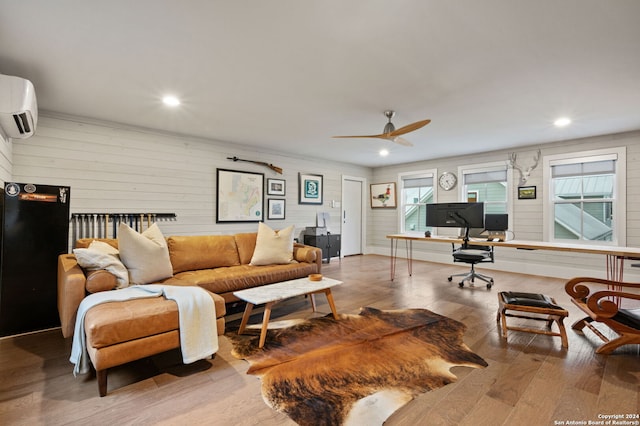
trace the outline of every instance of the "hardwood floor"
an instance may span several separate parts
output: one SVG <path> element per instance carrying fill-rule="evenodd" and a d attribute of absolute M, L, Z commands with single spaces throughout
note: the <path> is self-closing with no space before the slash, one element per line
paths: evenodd
<path fill-rule="evenodd" d="M 389 259 L 383 256 L 367 255 L 335 260 L 323 267 L 324 275 L 345 281 L 333 290 L 338 312 L 355 313 L 364 305 L 382 309 L 425 308 L 463 322 L 468 328 L 464 339 L 468 346 L 487 361 L 489 366 L 483 369 L 456 367 L 451 370 L 459 378 L 456 382 L 418 397 L 393 414 L 386 425 L 555 425 L 578 421 L 599 421 L 601 415 L 632 415 L 640 413 L 640 360 L 638 346 L 627 346 L 608 356 L 595 355 L 594 350 L 601 341 L 588 331 L 582 336 L 569 328 L 581 316 L 564 292 L 564 280 L 501 272 L 488 272 L 496 281 L 490 291 L 483 286 L 461 288 L 447 281 L 448 275 L 464 271 L 465 267 L 414 261 L 413 276 L 409 277 L 404 262 L 399 260 L 395 282 L 389 281 Z M 69 358 L 71 341 L 63 339 L 58 329 L 0 340 L 0 425 L 122 425 L 126 424 L 259 425 L 295 424 L 287 417 L 272 410 L 261 399 L 259 378 L 245 374 L 249 364 L 230 355 L 230 343 L 221 336 L 219 352 L 214 359 L 183 366 L 177 350 L 110 370 L 108 395 L 100 399 L 95 377 L 73 376 Z M 527 333 L 509 332 L 508 343 L 501 339 L 496 321 L 497 294 L 501 289 L 548 293 L 570 312 L 568 323 L 569 350 L 562 349 L 560 338 Z M 272 320 L 311 316 L 309 299 L 297 298 L 274 306 Z M 321 313 L 329 313 L 328 303 L 320 295 L 317 299 Z M 251 322 L 260 322 L 259 310 Z M 230 318 L 239 322 L 239 315 Z"/>

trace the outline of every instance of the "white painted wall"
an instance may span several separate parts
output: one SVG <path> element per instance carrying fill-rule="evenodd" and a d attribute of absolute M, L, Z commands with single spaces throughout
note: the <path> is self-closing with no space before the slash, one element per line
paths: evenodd
<path fill-rule="evenodd" d="M 307 226 L 315 226 L 317 211 L 329 211 L 332 229 L 340 230 L 340 208 L 330 208 L 330 200 L 341 200 L 341 174 L 371 176 L 371 169 L 342 163 L 334 163 L 290 156 L 281 153 L 265 152 L 234 144 L 159 133 L 118 125 L 51 117 L 40 115 L 37 133 L 29 139 L 13 142 L 13 177 L 14 181 L 71 186 L 71 213 L 86 212 L 108 212 L 112 213 L 145 212 L 177 213 L 177 220 L 158 223 L 165 235 L 225 234 L 257 231 L 257 223 L 216 224 L 216 168 L 264 173 L 266 178 L 286 179 L 286 220 L 264 221 L 278 230 L 294 223 L 297 237 Z M 324 204 L 320 206 L 298 204 L 298 172 L 324 175 Z M 232 156 L 271 163 L 283 169 L 282 176 L 263 166 L 228 160 Z"/>
<path fill-rule="evenodd" d="M 258 224 L 215 224 L 216 167 L 265 173 L 266 177 L 286 179 L 286 219 L 265 222 L 276 229 L 295 224 L 298 238 L 305 227 L 315 225 L 316 212 L 327 211 L 331 214 L 331 232 L 339 232 L 341 208 L 330 208 L 331 200 L 341 201 L 341 175 L 364 177 L 368 183 L 396 181 L 398 173 L 430 169 L 458 171 L 458 166 L 508 161 L 508 150 L 418 162 L 371 169 L 350 164 L 297 157 L 224 142 L 205 140 L 132 128 L 121 125 L 41 115 L 36 134 L 30 138 L 3 145 L 0 157 L 0 172 L 6 180 L 71 186 L 71 212 L 175 212 L 179 218 L 174 222 L 160 222 L 161 228 L 166 235 L 221 234 L 255 231 Z M 538 148 L 546 155 L 619 146 L 627 146 L 627 246 L 640 246 L 640 132 L 640 131 L 528 147 L 516 150 L 524 162 L 532 158 Z M 493 268 L 547 276 L 568 277 L 583 275 L 604 276 L 604 259 L 600 256 L 553 252 L 525 251 L 498 248 Z M 514 231 L 518 239 L 542 240 L 542 165 L 534 170 L 528 184 L 538 186 L 538 198 L 534 200 L 517 200 L 514 187 Z M 390 244 L 385 235 L 398 232 L 398 209 L 366 209 L 367 232 L 364 252 L 388 255 Z M 320 206 L 298 205 L 298 172 L 324 175 L 324 204 Z M 414 243 L 414 258 L 451 264 L 451 247 L 446 244 Z M 247 163 L 235 163 L 225 158 L 231 156 L 268 162 L 283 168 L 285 173 L 281 176 L 264 167 Z M 439 191 L 438 202 L 458 201 L 458 191 Z M 640 280 L 640 268 L 627 268 L 626 278 Z"/>
<path fill-rule="evenodd" d="M 640 131 L 580 139 L 527 147 L 516 150 L 522 166 L 529 166 L 538 148 L 542 156 L 555 154 L 624 146 L 627 153 L 627 220 L 627 246 L 640 247 Z M 604 256 L 571 254 L 558 252 L 526 251 L 503 248 L 496 248 L 496 262 L 490 268 L 547 276 L 568 277 L 583 275 L 604 277 L 605 267 Z M 537 198 L 533 200 L 517 200 L 518 172 L 514 173 L 515 182 L 513 191 L 513 230 L 517 239 L 543 241 L 543 199 L 546 195 L 543 186 L 542 160 L 526 184 L 537 186 Z M 511 149 L 471 155 L 438 159 L 378 168 L 374 170 L 372 183 L 397 181 L 398 173 L 437 168 L 438 175 L 445 171 L 457 172 L 459 166 L 477 165 L 508 160 Z M 391 245 L 385 235 L 399 232 L 397 216 L 400 211 L 377 209 L 369 212 L 369 227 L 368 232 L 369 252 L 389 255 Z M 446 244 L 416 242 L 413 246 L 414 258 L 451 264 L 451 246 Z M 459 185 L 452 191 L 438 191 L 438 202 L 449 202 L 460 201 Z M 640 280 L 640 268 L 625 268 L 625 277 L 630 280 Z M 400 244 L 398 254 L 404 256 L 404 244 Z M 406 272 L 404 264 L 399 264 L 399 268 Z"/>
<path fill-rule="evenodd" d="M 0 131 L 0 182 L 7 182 L 12 181 L 12 144 L 11 140 L 4 138 Z"/>

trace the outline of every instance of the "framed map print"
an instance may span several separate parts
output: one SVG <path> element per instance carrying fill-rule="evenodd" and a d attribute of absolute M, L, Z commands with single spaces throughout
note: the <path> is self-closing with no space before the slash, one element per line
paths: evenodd
<path fill-rule="evenodd" d="M 299 173 L 299 204 L 323 204 L 323 176 L 321 175 Z"/>
<path fill-rule="evenodd" d="M 223 169 L 217 169 L 217 174 L 216 185 L 217 189 L 216 206 L 216 223 L 233 222 L 259 222 L 264 220 L 264 174 Z"/>

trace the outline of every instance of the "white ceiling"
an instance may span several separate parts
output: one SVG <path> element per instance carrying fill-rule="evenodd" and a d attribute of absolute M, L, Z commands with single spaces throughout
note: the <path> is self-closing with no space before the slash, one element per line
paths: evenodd
<path fill-rule="evenodd" d="M 34 83 L 41 111 L 87 117 L 251 146 L 369 166 L 376 166 L 508 148 L 516 151 L 519 146 L 640 129 L 640 0 L 269 0 L 101 0 L 0 0 L 0 73 L 25 77 Z M 404 137 L 416 146 L 407 148 L 382 139 L 331 139 L 332 135 L 381 133 L 386 121 L 383 110 L 396 109 L 396 128 L 428 117 L 432 123 Z M 159 103 L 164 93 L 172 93 L 183 99 L 181 108 L 173 111 Z M 551 122 L 563 114 L 573 118 L 571 127 L 556 129 Z M 381 159 L 379 148 L 389 148 L 390 156 Z"/>

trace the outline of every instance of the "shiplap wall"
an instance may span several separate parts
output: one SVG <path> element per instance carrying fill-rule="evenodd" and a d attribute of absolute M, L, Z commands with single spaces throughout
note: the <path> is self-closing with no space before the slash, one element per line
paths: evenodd
<path fill-rule="evenodd" d="M 31 138 L 13 143 L 13 181 L 71 186 L 71 212 L 108 212 L 113 213 L 148 212 L 177 213 L 177 220 L 158 223 L 165 235 L 228 234 L 257 231 L 257 223 L 216 223 L 216 168 L 264 173 L 265 178 L 286 179 L 286 220 L 264 220 L 275 229 L 296 225 L 295 235 L 299 237 L 306 226 L 315 226 L 317 212 L 329 211 L 333 230 L 340 230 L 340 208 L 330 208 L 330 200 L 341 200 L 341 176 L 345 174 L 370 178 L 371 169 L 342 163 L 295 157 L 280 153 L 264 152 L 246 146 L 160 133 L 113 124 L 46 116 L 41 115 L 36 134 Z M 324 175 L 324 204 L 320 206 L 298 204 L 298 172 Z M 232 156 L 271 163 L 283 169 L 282 175 L 260 165 L 226 160 Z M 265 198 L 284 198 L 265 195 Z"/>
<path fill-rule="evenodd" d="M 0 133 L 0 181 L 7 182 L 12 180 L 12 142 L 4 139 Z"/>
<path fill-rule="evenodd" d="M 179 216 L 175 222 L 160 222 L 161 229 L 168 235 L 223 234 L 254 231 L 258 226 L 254 223 L 215 224 L 216 168 L 232 169 L 264 173 L 265 178 L 286 179 L 286 219 L 265 222 L 276 229 L 294 224 L 298 238 L 305 227 L 314 225 L 316 212 L 329 211 L 332 231 L 339 233 L 341 208 L 330 208 L 331 200 L 341 201 L 341 183 L 343 175 L 365 178 L 368 183 L 397 181 L 398 173 L 431 169 L 457 171 L 459 167 L 506 161 L 510 151 L 506 150 L 369 169 L 344 163 L 297 157 L 281 153 L 258 151 L 254 148 L 227 143 L 165 134 L 113 124 L 42 115 L 35 136 L 3 145 L 4 163 L 0 165 L 0 172 L 7 176 L 5 180 L 71 186 L 71 212 L 174 212 Z M 627 147 L 627 245 L 640 247 L 640 131 L 519 148 L 517 152 L 522 165 L 528 167 L 539 147 L 545 155 L 621 146 Z M 498 248 L 493 268 L 542 275 L 569 277 L 582 274 L 604 276 L 604 260 L 602 256 L 536 251 L 524 251 Z M 527 184 L 538 186 L 537 200 L 517 200 L 514 184 L 513 229 L 518 239 L 542 240 L 542 162 L 533 172 Z M 398 232 L 398 209 L 371 209 L 366 205 L 367 243 L 365 252 L 389 255 L 389 242 L 384 236 Z M 298 172 L 324 175 L 324 204 L 320 206 L 298 205 Z M 414 258 L 451 263 L 450 247 L 445 244 L 415 243 Z M 263 167 L 247 163 L 235 163 L 225 158 L 234 156 L 268 162 L 283 168 L 283 176 Z M 459 201 L 459 187 L 450 192 L 438 191 L 438 202 Z M 627 276 L 632 277 L 639 268 L 627 268 Z"/>
<path fill-rule="evenodd" d="M 543 186 L 543 167 L 542 158 L 547 155 L 584 151 L 612 147 L 626 147 L 627 169 L 626 196 L 627 202 L 626 222 L 627 232 L 627 246 L 640 247 L 640 131 L 566 141 L 520 148 L 514 151 L 505 150 L 384 167 L 374 169 L 373 182 L 398 182 L 398 173 L 437 169 L 438 175 L 445 171 L 452 171 L 458 174 L 458 167 L 476 165 L 480 167 L 484 164 L 503 161 L 507 163 L 510 152 L 517 152 L 519 164 L 525 168 L 532 165 L 536 151 L 540 148 L 542 157 L 538 166 L 532 172 L 527 184 L 537 186 L 537 198 L 533 200 L 517 200 L 517 190 L 519 173 L 510 169 L 514 180 L 512 197 L 513 201 L 512 229 L 517 239 L 543 241 L 543 199 L 546 195 Z M 549 276 L 570 277 L 580 275 L 605 276 L 605 256 L 575 254 L 549 251 L 526 251 L 503 248 L 496 248 L 496 263 L 488 266 L 489 268 Z M 389 255 L 389 244 L 386 235 L 399 232 L 398 211 L 379 209 L 370 213 L 368 238 L 369 252 Z M 418 242 L 413 245 L 414 258 L 449 263 L 451 262 L 451 246 L 447 244 Z M 454 190 L 447 192 L 440 189 L 437 193 L 437 202 L 453 202 L 461 200 L 460 181 Z M 640 268 L 625 268 L 625 277 L 640 279 Z M 404 244 L 400 243 L 398 254 L 404 256 Z M 450 230 L 440 230 L 445 233 Z M 405 268 L 403 264 L 398 268 Z"/>

